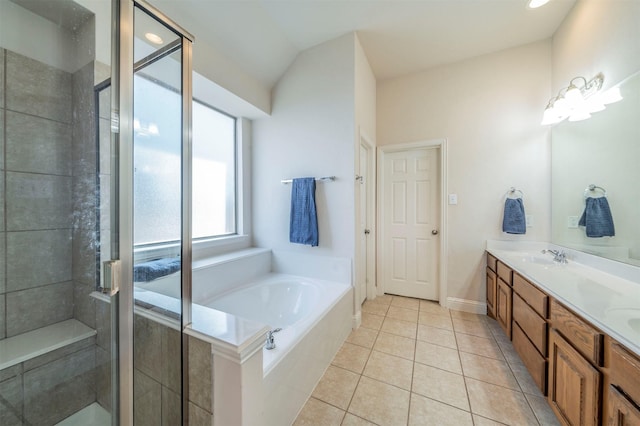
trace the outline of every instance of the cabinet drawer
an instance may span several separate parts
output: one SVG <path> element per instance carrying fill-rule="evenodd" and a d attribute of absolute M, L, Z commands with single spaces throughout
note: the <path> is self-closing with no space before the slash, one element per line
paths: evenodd
<path fill-rule="evenodd" d="M 640 359 L 616 342 L 612 342 L 610 354 L 610 373 L 611 383 L 615 385 L 621 389 L 637 403 L 640 403 Z"/>
<path fill-rule="evenodd" d="M 500 261 L 497 261 L 497 273 L 498 277 L 502 279 L 504 282 L 510 286 L 512 285 L 512 275 L 513 273 L 511 269 Z"/>
<path fill-rule="evenodd" d="M 584 356 L 590 361 L 598 366 L 602 366 L 603 354 L 603 334 L 561 305 L 555 299 L 551 299 L 550 308 L 550 317 L 552 325 L 555 328 Z"/>
<path fill-rule="evenodd" d="M 548 318 L 548 296 L 518 274 L 514 272 L 513 277 L 513 289 L 521 296 L 523 300 L 533 308 L 538 314 L 544 318 Z"/>
<path fill-rule="evenodd" d="M 537 314 L 529 305 L 525 303 L 521 297 L 514 293 L 513 296 L 513 305 L 512 312 L 513 320 L 516 321 L 522 330 L 535 346 L 542 356 L 546 356 L 547 344 L 547 322 Z"/>
<path fill-rule="evenodd" d="M 487 265 L 492 271 L 496 272 L 497 270 L 497 259 L 493 256 L 491 254 L 487 253 Z"/>
<path fill-rule="evenodd" d="M 514 323 L 512 327 L 512 342 L 515 349 L 520 356 L 524 364 L 527 368 L 535 382 L 543 394 L 546 395 L 547 369 L 547 363 L 544 357 L 539 354 L 535 347 L 527 337 L 519 325 Z"/>

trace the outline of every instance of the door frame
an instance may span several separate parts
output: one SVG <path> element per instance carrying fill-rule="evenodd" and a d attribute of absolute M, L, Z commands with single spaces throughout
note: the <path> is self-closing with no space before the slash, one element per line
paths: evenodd
<path fill-rule="evenodd" d="M 113 212 L 117 211 L 117 251 L 111 253 L 118 256 L 120 261 L 120 288 L 117 297 L 117 335 L 118 353 L 117 366 L 118 387 L 117 403 L 112 412 L 112 423 L 127 426 L 134 424 L 134 334 L 133 233 L 133 138 L 134 98 L 133 81 L 135 72 L 134 55 L 134 16 L 136 6 L 181 37 L 182 83 L 182 176 L 181 189 L 182 193 L 181 260 L 181 386 L 182 424 L 188 426 L 188 337 L 183 331 L 191 323 L 192 279 L 191 258 L 192 249 L 191 230 L 191 213 L 192 85 L 192 45 L 195 37 L 145 0 L 113 0 L 112 5 L 112 100 L 112 126 L 117 126 L 117 131 L 112 130 L 112 136 L 117 150 L 118 166 L 116 190 L 117 196 Z"/>
<path fill-rule="evenodd" d="M 355 207 L 356 205 L 356 253 L 355 257 L 356 261 L 355 273 L 356 297 L 357 304 L 359 307 L 361 298 L 360 289 L 360 280 L 365 278 L 360 276 L 361 267 L 356 263 L 359 262 L 360 254 L 363 249 L 360 243 L 360 192 L 357 185 L 361 182 L 360 178 L 364 179 L 367 184 L 367 202 L 366 211 L 370 233 L 367 242 L 367 263 L 365 277 L 369 277 L 369 281 L 366 285 L 366 292 L 365 299 L 370 300 L 375 298 L 377 285 L 376 272 L 376 245 L 377 241 L 376 232 L 377 219 L 376 198 L 377 191 L 376 168 L 376 147 L 374 141 L 360 127 L 359 130 L 357 160 L 357 168 L 359 174 L 360 170 L 360 150 L 363 144 L 368 148 L 369 154 L 367 159 L 368 165 L 367 170 L 368 176 L 356 176 Z"/>
<path fill-rule="evenodd" d="M 436 148 L 440 149 L 439 161 L 440 171 L 440 218 L 439 222 L 440 236 L 439 259 L 438 263 L 439 271 L 438 275 L 439 283 L 439 289 L 438 300 L 441 306 L 447 307 L 447 276 L 448 254 L 447 201 L 447 142 L 446 138 L 436 139 L 386 145 L 378 147 L 377 186 L 377 198 L 378 202 L 377 217 L 377 251 L 376 260 L 377 270 L 381 277 L 385 277 L 385 263 L 382 258 L 385 246 L 383 238 L 384 234 L 384 184 L 385 180 L 384 169 L 385 155 L 393 153 L 421 149 Z M 378 295 L 384 294 L 386 286 L 383 279 L 377 289 Z"/>

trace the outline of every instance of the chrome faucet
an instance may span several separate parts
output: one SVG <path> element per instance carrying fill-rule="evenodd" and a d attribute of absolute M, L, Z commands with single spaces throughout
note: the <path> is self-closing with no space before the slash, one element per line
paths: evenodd
<path fill-rule="evenodd" d="M 269 350 L 276 348 L 276 346 L 273 334 L 282 330 L 281 328 L 275 328 L 277 329 L 267 331 L 267 334 L 265 346 L 266 349 Z"/>
<path fill-rule="evenodd" d="M 554 255 L 554 259 L 552 259 L 556 262 L 565 264 L 568 263 L 566 256 L 566 253 L 562 250 L 541 250 L 542 254 L 544 254 L 549 253 Z"/>

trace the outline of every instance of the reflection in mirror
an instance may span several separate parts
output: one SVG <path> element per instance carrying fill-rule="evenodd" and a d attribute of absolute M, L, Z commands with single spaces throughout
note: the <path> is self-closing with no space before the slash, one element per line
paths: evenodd
<path fill-rule="evenodd" d="M 552 242 L 563 246 L 627 263 L 640 265 L 640 169 L 640 123 L 638 119 L 640 112 L 640 73 L 636 73 L 619 85 L 623 100 L 606 106 L 606 110 L 597 113 L 587 120 L 575 122 L 565 121 L 555 126 L 552 131 Z M 605 193 L 600 189 L 589 190 L 590 184 L 605 189 L 615 229 L 615 237 L 588 237 L 587 227 L 577 225 L 585 209 L 587 197 L 602 197 Z"/>

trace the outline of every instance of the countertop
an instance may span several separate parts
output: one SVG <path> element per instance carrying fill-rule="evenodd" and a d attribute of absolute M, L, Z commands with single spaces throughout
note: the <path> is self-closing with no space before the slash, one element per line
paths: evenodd
<path fill-rule="evenodd" d="M 545 292 L 629 349 L 640 355 L 640 282 L 636 269 L 618 265 L 614 262 L 610 265 L 601 259 L 591 259 L 585 254 L 546 243 L 509 243 L 498 241 L 487 241 L 487 251 L 525 278 L 532 282 Z M 568 264 L 552 263 L 552 255 L 541 255 L 541 248 L 563 249 L 568 255 Z"/>

